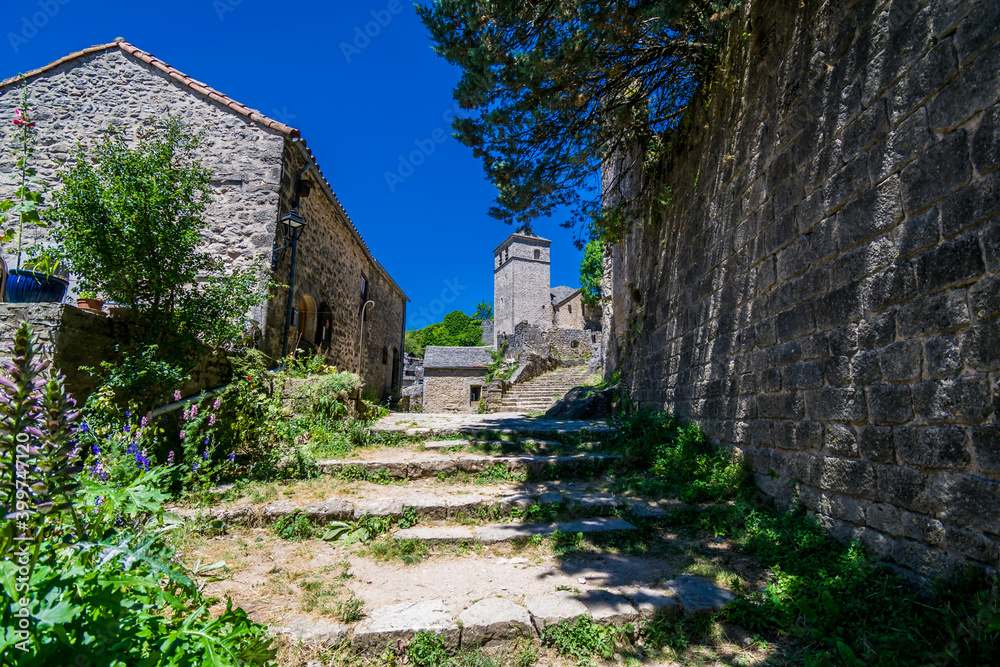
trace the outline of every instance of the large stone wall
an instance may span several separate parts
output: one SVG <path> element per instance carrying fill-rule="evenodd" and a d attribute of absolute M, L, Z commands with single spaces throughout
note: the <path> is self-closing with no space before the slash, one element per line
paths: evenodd
<path fill-rule="evenodd" d="M 996 568 L 1000 554 L 1000 219 L 1000 4 L 992 0 L 807 0 L 803 3 L 749 0 L 735 22 L 709 93 L 700 94 L 677 137 L 665 182 L 675 197 L 664 217 L 639 224 L 607 257 L 608 373 L 618 366 L 636 402 L 669 410 L 699 421 L 713 441 L 744 451 L 761 489 L 784 504 L 797 496 L 838 539 L 859 539 L 876 554 L 920 575 L 936 575 L 962 559 Z"/>

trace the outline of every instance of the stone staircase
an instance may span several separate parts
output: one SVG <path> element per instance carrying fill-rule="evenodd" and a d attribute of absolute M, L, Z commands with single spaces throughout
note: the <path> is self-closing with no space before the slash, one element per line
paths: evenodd
<path fill-rule="evenodd" d="M 351 458 L 318 462 L 324 477 L 313 482 L 308 500 L 272 500 L 268 502 L 221 502 L 202 509 L 176 508 L 171 511 L 190 520 L 212 518 L 261 545 L 266 525 L 300 512 L 322 533 L 332 521 L 352 522 L 371 517 L 388 517 L 394 526 L 382 543 L 427 545 L 426 569 L 411 578 L 399 565 L 383 565 L 366 557 L 363 545 L 340 545 L 315 538 L 302 549 L 315 553 L 315 576 L 330 578 L 330 563 L 349 561 L 359 572 L 352 587 L 365 605 L 362 619 L 351 623 L 297 611 L 295 607 L 269 600 L 265 606 L 253 592 L 254 619 L 268 623 L 271 634 L 287 636 L 295 646 L 331 649 L 343 647 L 369 661 L 388 649 L 400 652 L 418 631 L 439 635 L 449 649 L 505 646 L 508 642 L 539 641 L 545 626 L 586 616 L 601 624 L 635 624 L 656 614 L 687 615 L 716 612 L 733 598 L 732 594 L 699 577 L 668 576 L 671 567 L 656 557 L 595 554 L 589 561 L 579 556 L 561 572 L 552 556 L 518 557 L 523 546 L 552 535 L 557 539 L 614 534 L 623 537 L 681 507 L 675 504 L 608 492 L 606 485 L 621 457 L 601 451 L 602 443 L 586 440 L 607 429 L 595 422 L 564 422 L 483 416 L 474 424 L 455 415 L 453 424 L 414 421 L 410 417 L 384 421 L 380 429 L 427 438 L 434 431 L 466 434 L 464 438 L 405 443 L 401 446 L 358 449 Z M 266 556 L 267 562 L 246 577 L 260 581 L 284 567 L 283 557 Z M 558 374 L 563 387 L 583 377 L 582 372 Z M 495 440 L 495 433 L 513 431 L 513 439 Z M 539 430 L 553 433 L 552 439 L 536 439 Z M 485 484 L 477 475 L 490 476 Z M 546 388 L 558 386 L 550 379 Z M 214 595 L 229 591 L 209 590 Z"/>
<path fill-rule="evenodd" d="M 504 412 L 522 412 L 527 413 L 544 412 L 561 400 L 570 389 L 584 384 L 589 377 L 586 365 L 581 365 L 561 368 L 551 371 L 522 384 L 515 385 L 503 395 L 499 409 Z"/>

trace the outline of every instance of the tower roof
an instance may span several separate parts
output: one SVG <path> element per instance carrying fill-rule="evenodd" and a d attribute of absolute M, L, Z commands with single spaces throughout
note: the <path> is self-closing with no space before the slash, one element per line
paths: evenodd
<path fill-rule="evenodd" d="M 494 249 L 494 253 L 498 251 L 512 239 L 516 238 L 535 243 L 541 242 L 545 244 L 550 244 L 551 240 L 540 237 L 532 233 L 524 233 L 520 231 L 516 231 L 509 236 L 500 244 Z"/>

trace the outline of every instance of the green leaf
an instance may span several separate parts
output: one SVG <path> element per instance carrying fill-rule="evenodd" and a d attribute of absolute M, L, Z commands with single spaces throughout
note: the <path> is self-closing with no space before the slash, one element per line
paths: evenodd
<path fill-rule="evenodd" d="M 73 604 L 71 600 L 61 600 L 62 590 L 57 588 L 52 588 L 40 602 L 40 609 L 31 614 L 40 624 L 53 626 L 68 623 L 83 611 L 82 607 Z"/>

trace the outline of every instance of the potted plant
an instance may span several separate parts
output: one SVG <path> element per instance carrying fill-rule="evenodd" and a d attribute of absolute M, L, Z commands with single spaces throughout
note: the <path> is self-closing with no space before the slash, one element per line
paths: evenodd
<path fill-rule="evenodd" d="M 66 272 L 55 250 L 35 245 L 28 249 L 28 259 L 23 263 L 23 268 L 10 270 L 6 287 L 8 301 L 19 303 L 62 302 L 69 285 Z"/>
<path fill-rule="evenodd" d="M 99 313 L 103 311 L 104 301 L 98 297 L 96 292 L 91 290 L 81 290 L 78 295 L 77 300 L 77 304 L 78 308 L 89 311 Z"/>

